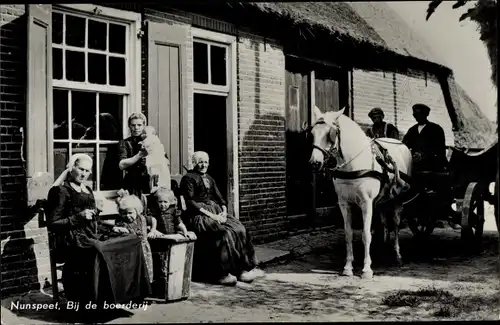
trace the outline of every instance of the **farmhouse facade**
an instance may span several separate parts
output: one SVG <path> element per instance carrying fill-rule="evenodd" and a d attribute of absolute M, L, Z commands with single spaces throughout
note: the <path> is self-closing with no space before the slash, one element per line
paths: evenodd
<path fill-rule="evenodd" d="M 108 199 L 105 213 L 113 213 L 113 201 L 123 176 L 117 168 L 116 142 L 128 135 L 126 120 L 131 113 L 142 111 L 157 130 L 170 158 L 173 178 L 179 181 L 186 169 L 191 167 L 190 156 L 197 149 L 210 153 L 210 172 L 228 198 L 229 208 L 246 226 L 256 242 L 274 240 L 306 227 L 330 225 L 336 213 L 332 183 L 309 172 L 307 140 L 302 127 L 311 123 L 311 107 L 316 105 L 323 111 L 347 108 L 345 113 L 363 126 L 369 124 L 367 113 L 373 106 L 384 109 L 387 121 L 396 125 L 403 135 L 413 123 L 411 105 L 420 101 L 432 107 L 430 119 L 444 127 L 447 145 L 486 146 L 493 129 L 465 93 L 454 81 L 451 71 L 436 59 L 395 13 L 382 3 L 256 3 L 170 6 L 129 4 L 104 6 L 95 4 L 1 5 L 0 65 L 1 81 L 1 183 L 2 295 L 39 287 L 50 278 L 46 227 L 32 207 L 48 184 L 38 181 L 43 174 L 54 180 L 63 171 L 70 155 L 79 152 L 89 153 L 96 161 L 91 182 L 95 192 Z"/>

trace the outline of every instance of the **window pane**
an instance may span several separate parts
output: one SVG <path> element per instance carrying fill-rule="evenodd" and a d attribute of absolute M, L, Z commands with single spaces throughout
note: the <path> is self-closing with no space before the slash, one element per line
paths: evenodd
<path fill-rule="evenodd" d="M 54 139 L 68 139 L 68 90 L 53 89 L 53 101 L 54 135 Z"/>
<path fill-rule="evenodd" d="M 110 81 L 109 83 L 110 85 L 119 86 L 125 86 L 125 58 L 113 57 L 109 56 L 109 77 Z"/>
<path fill-rule="evenodd" d="M 105 51 L 107 46 L 107 24 L 105 23 L 88 19 L 88 48 L 92 49 L 101 50 Z"/>
<path fill-rule="evenodd" d="M 93 162 L 92 172 L 89 177 L 86 183 L 86 184 L 94 190 L 97 190 L 96 185 L 96 154 L 95 156 L 96 150 L 96 144 L 92 144 L 80 143 L 78 144 L 72 144 L 72 154 L 82 153 L 86 154 L 92 158 Z"/>
<path fill-rule="evenodd" d="M 70 81 L 85 81 L 85 56 L 84 52 L 78 52 L 66 50 L 66 79 Z"/>
<path fill-rule="evenodd" d="M 126 27 L 122 25 L 118 25 L 110 23 L 109 26 L 109 51 L 114 53 L 125 54 L 126 52 Z"/>
<path fill-rule="evenodd" d="M 63 66 L 62 49 L 54 48 L 53 49 L 52 55 L 53 59 L 53 79 L 61 80 L 63 77 Z"/>
<path fill-rule="evenodd" d="M 55 142 L 54 145 L 54 180 L 56 180 L 66 168 L 67 163 L 68 165 L 69 159 L 68 152 L 69 144 L 67 143 L 61 143 Z"/>
<path fill-rule="evenodd" d="M 52 16 L 52 42 L 58 44 L 62 44 L 63 38 L 63 15 L 59 13 L 53 13 Z"/>
<path fill-rule="evenodd" d="M 123 113 L 123 95 L 107 94 L 99 94 L 99 109 L 100 113 L 99 128 L 99 139 L 104 140 L 121 140 L 123 137 L 122 125 Z"/>
<path fill-rule="evenodd" d="M 226 53 L 226 48 L 218 46 L 210 45 L 211 55 L 211 83 L 214 85 L 220 85 L 224 86 L 227 85 L 227 80 L 226 76 L 227 72 Z"/>
<path fill-rule="evenodd" d="M 193 46 L 194 56 L 193 60 L 194 66 L 194 80 L 195 82 L 207 84 L 208 82 L 208 48 L 206 43 L 193 42 Z"/>
<path fill-rule="evenodd" d="M 88 53 L 88 82 L 96 84 L 106 84 L 107 75 L 106 62 L 106 55 L 90 53 Z"/>
<path fill-rule="evenodd" d="M 291 85 L 289 87 L 288 101 L 289 99 L 289 106 L 292 110 L 293 109 L 297 110 L 299 106 L 299 97 L 300 99 L 299 92 L 299 88 L 295 86 Z"/>
<path fill-rule="evenodd" d="M 122 183 L 123 173 L 119 168 L 119 162 L 118 143 L 114 144 L 101 145 L 99 149 L 100 161 L 99 171 L 100 173 L 100 190 L 114 190 L 118 189 L 122 187 Z"/>
<path fill-rule="evenodd" d="M 66 14 L 66 44 L 72 46 L 81 47 L 85 47 L 85 19 L 83 18 L 70 15 Z"/>
<path fill-rule="evenodd" d="M 72 110 L 71 108 L 72 115 L 72 139 L 79 140 L 94 140 L 96 135 L 95 124 L 96 126 L 96 93 L 72 91 Z"/>

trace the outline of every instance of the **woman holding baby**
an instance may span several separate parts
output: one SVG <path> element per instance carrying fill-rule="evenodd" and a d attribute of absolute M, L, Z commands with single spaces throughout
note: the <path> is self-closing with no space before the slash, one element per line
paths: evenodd
<path fill-rule="evenodd" d="M 92 189 L 85 184 L 92 170 L 93 160 L 87 154 L 75 154 L 70 159 L 67 170 L 63 172 L 53 185 L 49 192 L 46 208 L 48 220 L 48 227 L 55 240 L 54 255 L 58 263 L 64 263 L 62 279 L 67 300 L 82 302 L 81 307 L 90 301 L 96 303 L 102 307 L 102 302 L 113 303 L 142 299 L 150 293 L 150 288 L 146 265 L 142 252 L 140 239 L 136 235 L 120 234 L 117 228 L 101 222 L 97 205 Z"/>
<path fill-rule="evenodd" d="M 119 168 L 126 172 L 123 182 L 123 189 L 127 190 L 132 195 L 136 195 L 139 197 L 150 192 L 149 177 L 145 163 L 145 159 L 143 159 L 147 153 L 143 150 L 141 145 L 142 137 L 147 121 L 145 115 L 141 113 L 132 113 L 128 119 L 128 128 L 129 126 L 131 136 L 119 142 Z"/>

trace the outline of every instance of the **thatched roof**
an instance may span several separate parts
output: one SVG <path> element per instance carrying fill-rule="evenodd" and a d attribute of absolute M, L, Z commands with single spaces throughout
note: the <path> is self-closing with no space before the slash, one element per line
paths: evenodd
<path fill-rule="evenodd" d="M 365 20 L 383 39 L 388 48 L 402 55 L 406 55 L 444 66 L 446 66 L 445 61 L 434 52 L 427 43 L 423 41 L 421 37 L 412 29 L 408 25 L 401 17 L 384 2 L 348 2 L 349 6 L 355 10 L 357 14 Z"/>
<path fill-rule="evenodd" d="M 462 87 L 452 79 L 449 82 L 451 97 L 458 123 L 457 128 L 454 132 L 455 146 L 476 149 L 486 148 L 493 143 L 498 140 L 498 136 L 496 132 L 496 127 L 494 123 L 487 119 L 478 106 L 468 95 Z"/>
<path fill-rule="evenodd" d="M 439 67 L 449 70 L 443 63 L 415 33 L 409 27 L 396 12 L 384 3 L 378 2 L 253 2 L 247 4 L 255 7 L 264 12 L 292 22 L 297 26 L 309 26 L 313 29 L 329 31 L 332 36 L 339 39 L 346 38 L 359 44 L 368 44 L 377 50 L 390 52 L 401 56 L 418 59 Z"/>

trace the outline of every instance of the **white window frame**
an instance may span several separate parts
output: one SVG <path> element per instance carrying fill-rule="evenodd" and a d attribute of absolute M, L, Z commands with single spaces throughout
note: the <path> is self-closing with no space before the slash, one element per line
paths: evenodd
<path fill-rule="evenodd" d="M 133 12 L 96 5 L 90 4 L 54 4 L 52 8 L 56 11 L 71 14 L 90 16 L 90 18 L 129 25 L 128 42 L 128 54 L 126 61 L 126 74 L 125 72 L 126 83 L 126 87 L 90 84 L 88 83 L 67 81 L 63 80 L 53 80 L 52 83 L 53 88 L 57 88 L 81 91 L 109 92 L 126 95 L 124 98 L 124 107 L 122 123 L 123 138 L 128 137 L 128 128 L 127 121 L 129 115 L 135 112 L 141 112 L 141 97 L 142 93 L 141 84 L 141 41 L 138 36 L 141 30 L 141 14 Z M 117 190 L 96 191 L 97 194 L 105 198 L 111 198 L 116 197 L 116 191 Z M 105 144 L 111 142 L 100 140 L 99 143 Z M 84 141 L 88 143 L 96 142 L 96 140 Z M 72 143 L 77 143 L 78 141 L 71 140 Z M 52 139 L 53 142 L 58 140 Z"/>
<path fill-rule="evenodd" d="M 232 136 L 231 134 L 233 153 L 232 159 L 233 177 L 233 181 L 231 185 L 231 189 L 233 200 L 233 213 L 236 218 L 239 218 L 239 176 L 238 153 L 238 125 L 237 102 L 237 66 L 236 62 L 237 54 L 236 37 L 224 34 L 193 27 L 192 32 L 193 42 L 202 42 L 222 46 L 227 46 L 226 57 L 226 61 L 228 64 L 226 68 L 226 74 L 227 86 L 222 86 L 208 85 L 194 82 L 194 68 L 193 71 L 193 93 L 199 93 L 212 95 L 227 96 L 231 107 L 232 123 Z"/>
<path fill-rule="evenodd" d="M 226 69 L 226 85 L 224 86 L 211 84 L 211 52 L 207 46 L 207 57 L 208 65 L 207 63 L 208 75 L 208 84 L 195 82 L 193 77 L 194 87 L 198 93 L 220 95 L 224 95 L 224 96 L 230 92 L 231 78 L 231 45 L 234 37 L 218 33 L 196 28 L 193 28 L 193 48 L 195 42 L 206 44 L 209 46 L 213 45 L 226 48 L 226 55 L 225 59 L 227 64 Z"/>

